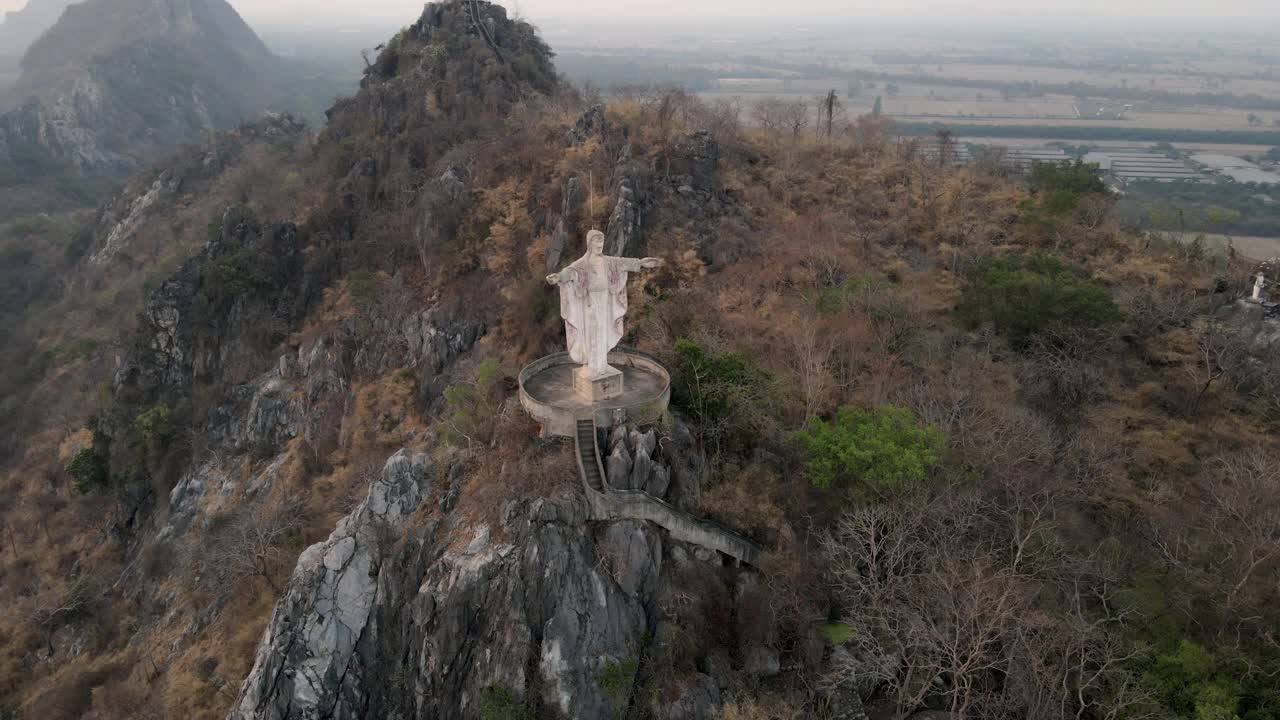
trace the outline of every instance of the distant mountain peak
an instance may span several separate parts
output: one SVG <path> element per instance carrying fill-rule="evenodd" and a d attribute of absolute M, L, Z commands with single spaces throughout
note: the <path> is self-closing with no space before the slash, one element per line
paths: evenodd
<path fill-rule="evenodd" d="M 0 55 L 12 57 L 21 56 L 32 43 L 46 30 L 54 25 L 67 7 L 78 0 L 30 0 L 22 8 L 4 13 L 0 25 Z"/>
<path fill-rule="evenodd" d="M 22 59 L 22 75 L 16 87 L 19 94 L 42 93 L 61 84 L 65 79 L 99 59 L 144 39 L 166 39 L 179 42 L 195 52 L 216 59 L 229 52 L 242 62 L 270 62 L 275 59 L 265 45 L 226 0 L 87 0 L 67 7 L 60 19 L 31 45 Z"/>

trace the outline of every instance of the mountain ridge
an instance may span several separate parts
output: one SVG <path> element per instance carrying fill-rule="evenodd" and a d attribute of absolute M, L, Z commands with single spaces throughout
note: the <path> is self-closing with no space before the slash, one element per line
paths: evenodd
<path fill-rule="evenodd" d="M 30 0 L 25 5 L 16 10 L 6 12 L 0 20 L 0 56 L 20 58 L 31 44 L 44 32 L 55 24 L 66 8 L 78 0 Z"/>

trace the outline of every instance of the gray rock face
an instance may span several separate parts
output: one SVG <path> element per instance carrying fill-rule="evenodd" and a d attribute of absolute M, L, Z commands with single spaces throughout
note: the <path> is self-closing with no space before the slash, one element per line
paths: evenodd
<path fill-rule="evenodd" d="M 647 490 L 650 478 L 654 465 L 647 452 L 643 446 L 636 448 L 635 456 L 633 460 L 630 476 L 629 487 L 633 489 Z"/>
<path fill-rule="evenodd" d="M 428 523 L 414 531 L 405 549 L 384 561 L 366 539 L 377 518 L 392 530 L 423 496 L 420 466 L 401 454 L 388 463 L 386 490 L 371 491 L 370 500 L 341 524 L 328 541 L 306 550 L 266 634 L 231 718 L 477 717 L 481 689 L 495 685 L 521 696 L 538 688 L 542 704 L 569 718 L 609 718 L 628 701 L 627 693 L 610 695 L 600 687 L 598 678 L 610 668 L 633 668 L 650 622 L 641 599 L 659 584 L 662 548 L 656 531 L 632 522 L 601 527 L 598 546 L 584 529 L 589 514 L 584 502 L 552 503 L 537 499 L 514 514 L 501 541 L 488 528 L 459 527 L 456 540 L 440 523 Z"/>
<path fill-rule="evenodd" d="M 556 220 L 554 229 L 549 242 L 546 257 L 546 269 L 548 273 L 558 271 L 564 252 L 571 240 L 570 231 L 576 225 L 583 194 L 578 176 L 569 178 L 565 188 L 561 211 Z"/>
<path fill-rule="evenodd" d="M 717 683 L 707 675 L 699 673 L 677 690 L 679 694 L 675 701 L 665 708 L 665 717 L 669 720 L 713 720 L 720 717 L 721 694 Z M 655 715 L 662 717 L 664 708 L 655 702 Z"/>
<path fill-rule="evenodd" d="M 607 479 L 610 487 L 619 490 L 629 490 L 636 489 L 631 485 L 632 473 L 632 459 L 624 443 L 618 443 L 613 449 L 606 461 L 606 469 Z"/>
<path fill-rule="evenodd" d="M 387 550 L 382 544 L 386 533 L 396 531 L 429 493 L 430 466 L 425 456 L 410 457 L 402 451 L 388 461 L 381 478 L 372 483 L 366 500 L 344 519 L 326 541 L 311 546 L 300 556 L 286 594 L 278 606 L 231 718 L 328 718 L 347 682 L 358 681 L 360 667 L 352 667 L 353 653 L 371 619 L 378 592 L 378 578 Z"/>
<path fill-rule="evenodd" d="M 641 232 L 643 220 L 643 199 L 637 190 L 636 180 L 631 175 L 626 175 L 619 181 L 617 192 L 618 199 L 610 216 L 606 232 L 605 253 L 609 255 L 631 257 L 639 256 L 641 248 Z"/>
<path fill-rule="evenodd" d="M 606 128 L 605 106 L 601 104 L 595 104 L 576 120 L 574 127 L 569 132 L 568 141 L 573 145 L 579 145 L 583 143 L 594 134 L 603 132 Z"/>
<path fill-rule="evenodd" d="M 301 249 L 298 228 L 291 223 L 260 224 L 239 208 L 230 208 L 222 215 L 220 228 L 199 254 L 189 260 L 151 295 L 146 304 L 138 339 L 115 373 L 112 386 L 117 396 L 146 398 L 160 392 L 183 394 L 195 378 L 218 376 L 224 368 L 240 365 L 254 351 L 245 344 L 247 330 L 260 313 L 285 310 L 292 314 L 301 312 L 293 296 L 300 283 Z M 242 254 L 254 256 L 256 265 L 244 273 L 255 273 L 253 292 L 232 293 L 204 280 L 212 274 L 220 280 L 225 267 L 238 268 L 234 260 Z M 225 378 L 238 384 L 249 380 Z M 240 276 L 233 281 L 246 282 Z"/>
<path fill-rule="evenodd" d="M 420 368 L 433 375 L 439 373 L 456 358 L 471 347 L 486 331 L 484 324 L 466 321 L 454 315 L 449 315 L 434 307 L 409 316 L 402 331 L 408 347 L 408 366 Z"/>
<path fill-rule="evenodd" d="M 126 203 L 121 203 L 122 217 L 114 221 L 104 243 L 90 257 L 90 264 L 101 265 L 110 263 L 123 248 L 127 246 L 152 209 L 165 200 L 174 196 L 181 186 L 182 178 L 164 170 L 154 181 L 145 193 L 135 197 Z"/>
<path fill-rule="evenodd" d="M 204 130 L 234 128 L 243 118 L 268 109 L 273 97 L 287 97 L 281 90 L 288 71 L 224 0 L 115 0 L 73 4 L 31 45 L 22 63 L 22 74 L 9 93 L 23 105 L 0 116 L 0 131 L 12 154 L 0 154 L 0 169 L 25 169 L 28 176 L 68 169 L 91 176 L 125 173 L 163 155 L 183 143 L 198 139 Z"/>
<path fill-rule="evenodd" d="M 672 488 L 674 466 L 678 467 L 681 475 L 686 478 L 686 488 L 691 484 L 695 490 L 701 486 L 696 479 L 700 474 L 701 461 L 696 455 L 693 438 L 678 420 L 675 426 L 677 440 L 683 438 L 685 444 L 671 443 L 671 449 L 677 454 L 673 457 L 660 448 L 656 429 L 652 428 L 642 432 L 633 427 L 620 425 L 612 428 L 606 444 L 610 454 L 604 459 L 610 487 L 620 490 L 639 490 L 660 499 L 666 499 Z M 687 507 L 693 507 L 700 492 L 687 493 L 693 499 Z"/>

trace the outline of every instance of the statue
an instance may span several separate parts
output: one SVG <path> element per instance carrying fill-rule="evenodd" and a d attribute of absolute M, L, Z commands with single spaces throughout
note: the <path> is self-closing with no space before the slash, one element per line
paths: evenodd
<path fill-rule="evenodd" d="M 1256 277 L 1251 299 L 1255 302 L 1262 302 L 1263 300 L 1262 294 L 1265 287 L 1265 275 L 1261 272 L 1256 275 Z"/>
<path fill-rule="evenodd" d="M 566 328 L 568 350 L 572 360 L 580 366 L 574 374 L 574 389 L 585 400 L 593 402 L 622 394 L 622 372 L 608 364 L 608 356 L 624 336 L 624 321 L 628 304 L 626 290 L 628 273 L 663 266 L 663 260 L 655 258 L 638 259 L 610 256 L 603 254 L 605 239 L 603 232 L 593 230 L 588 233 L 586 254 L 558 273 L 547 276 L 547 282 L 560 288 L 561 312 Z"/>

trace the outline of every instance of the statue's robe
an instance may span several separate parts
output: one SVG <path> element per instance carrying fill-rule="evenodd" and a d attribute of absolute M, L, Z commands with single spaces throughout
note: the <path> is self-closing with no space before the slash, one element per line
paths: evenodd
<path fill-rule="evenodd" d="M 621 340 L 625 332 L 624 320 L 628 307 L 626 291 L 628 273 L 641 270 L 641 261 L 637 259 L 598 255 L 598 266 L 592 267 L 591 256 L 587 255 L 574 262 L 562 272 L 560 281 L 561 315 L 566 325 L 567 342 L 571 360 L 588 367 L 592 377 L 600 377 L 612 372 L 607 363 L 608 354 Z"/>

